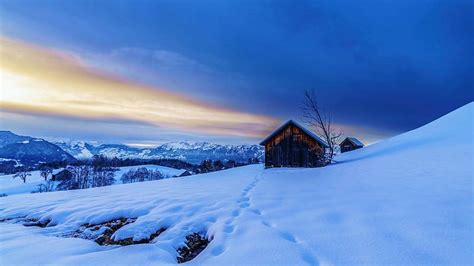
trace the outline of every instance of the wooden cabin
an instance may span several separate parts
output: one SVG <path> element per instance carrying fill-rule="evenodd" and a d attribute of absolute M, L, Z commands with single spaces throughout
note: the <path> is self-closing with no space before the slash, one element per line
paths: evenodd
<path fill-rule="evenodd" d="M 192 175 L 192 173 L 186 170 L 185 171 L 178 175 L 176 176 L 179 177 L 183 177 Z"/>
<path fill-rule="evenodd" d="M 265 146 L 265 167 L 318 167 L 324 165 L 324 156 L 328 145 L 318 136 L 292 120 L 290 120 L 278 128 L 260 143 L 260 145 Z"/>
<path fill-rule="evenodd" d="M 356 138 L 352 137 L 347 137 L 339 144 L 341 153 L 342 153 L 358 149 L 364 147 L 364 145 L 361 141 Z"/>
<path fill-rule="evenodd" d="M 71 179 L 73 175 L 69 170 L 65 169 L 55 174 L 52 174 L 52 178 L 50 178 L 54 181 L 60 181 L 67 180 Z"/>

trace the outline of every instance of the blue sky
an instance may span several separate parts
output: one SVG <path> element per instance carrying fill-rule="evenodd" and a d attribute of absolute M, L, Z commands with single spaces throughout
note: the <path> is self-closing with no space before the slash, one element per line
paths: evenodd
<path fill-rule="evenodd" d="M 2 112 L 2 128 L 36 136 L 69 137 L 107 142 L 148 143 L 188 139 L 235 143 L 258 143 L 259 136 L 274 124 L 289 118 L 300 118 L 302 97 L 304 89 L 314 89 L 325 108 L 348 135 L 355 135 L 370 142 L 418 127 L 473 100 L 474 28 L 474 5 L 472 1 L 455 0 L 383 1 L 181 1 L 1 1 L 0 5 L 1 24 L 0 33 L 4 37 L 73 55 L 89 68 L 128 80 L 188 97 L 205 105 L 265 117 L 253 120 L 269 124 L 256 134 L 247 135 L 233 134 L 228 125 L 211 132 L 158 122 L 151 125 L 118 122 L 114 119 L 92 120 L 82 117 L 56 116 L 37 112 L 22 112 L 17 109 Z M 85 126 L 93 124 L 100 132 Z"/>

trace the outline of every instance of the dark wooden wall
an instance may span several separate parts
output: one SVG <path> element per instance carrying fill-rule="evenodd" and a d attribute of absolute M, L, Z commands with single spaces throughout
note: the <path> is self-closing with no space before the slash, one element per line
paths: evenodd
<path fill-rule="evenodd" d="M 316 167 L 322 165 L 322 157 L 324 154 L 324 149 L 321 144 L 316 141 L 296 126 L 290 124 L 288 126 L 266 143 L 265 148 L 265 167 Z"/>
<path fill-rule="evenodd" d="M 350 151 L 357 149 L 362 148 L 362 147 L 354 145 L 353 143 L 346 139 L 341 143 L 339 144 L 341 153 L 347 152 Z"/>

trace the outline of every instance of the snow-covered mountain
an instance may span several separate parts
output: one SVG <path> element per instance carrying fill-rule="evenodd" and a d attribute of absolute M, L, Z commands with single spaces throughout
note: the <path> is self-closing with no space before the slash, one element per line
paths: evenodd
<path fill-rule="evenodd" d="M 9 131 L 0 131 L 0 158 L 2 158 L 2 162 L 11 162 L 15 161 L 16 165 L 20 164 L 28 166 L 34 166 L 41 162 L 64 161 L 74 161 L 76 159 L 56 145 L 49 142 L 43 139 L 17 135 Z"/>
<path fill-rule="evenodd" d="M 152 154 L 159 155 L 171 158 L 180 158 L 191 163 L 198 163 L 205 159 L 210 159 L 214 160 L 219 159 L 225 159 L 239 161 L 246 161 L 250 158 L 262 159 L 264 151 L 262 147 L 257 145 L 226 145 L 214 144 L 206 142 L 173 142 L 164 144 L 153 149 Z"/>
<path fill-rule="evenodd" d="M 473 168 L 474 144 L 472 123 L 474 107 L 471 103 L 423 127 L 361 149 L 336 156 L 338 163 L 327 167 L 307 169 L 295 168 L 264 169 L 262 165 L 254 165 L 188 177 L 64 192 L 15 195 L 0 198 L 0 252 L 3 265 L 26 264 L 87 265 L 109 264 L 136 265 L 177 264 L 180 251 L 197 234 L 209 241 L 199 255 L 191 261 L 191 265 L 473 265 Z M 96 242 L 107 233 L 115 245 L 101 245 Z M 110 224 L 119 225 L 110 230 Z"/>
<path fill-rule="evenodd" d="M 206 159 L 217 160 L 234 160 L 238 162 L 245 162 L 252 158 L 260 159 L 263 158 L 263 148 L 257 145 L 226 145 L 214 144 L 206 142 L 172 142 L 161 145 L 154 148 L 137 148 L 119 144 L 100 144 L 81 141 L 69 140 L 55 140 L 47 141 L 43 139 L 26 136 L 17 135 L 9 131 L 0 131 L 0 166 L 7 164 L 12 167 L 17 166 L 21 164 L 31 166 L 36 165 L 42 162 L 63 161 L 63 160 L 72 161 L 76 159 L 89 159 L 96 155 L 103 155 L 110 158 L 160 159 L 179 159 L 190 163 L 197 164 Z"/>
<path fill-rule="evenodd" d="M 137 148 L 119 144 L 107 144 L 95 145 L 80 141 L 62 141 L 55 143 L 60 147 L 78 159 L 85 159 L 90 158 L 94 155 L 103 155 L 111 158 L 115 157 L 120 158 L 155 159 L 178 159 L 192 163 L 200 163 L 202 160 L 209 159 L 215 160 L 220 159 L 234 160 L 240 162 L 246 161 L 250 158 L 255 158 L 260 159 L 263 155 L 263 148 L 257 145 L 223 145 L 204 142 L 174 142 L 166 143 L 155 148 Z"/>

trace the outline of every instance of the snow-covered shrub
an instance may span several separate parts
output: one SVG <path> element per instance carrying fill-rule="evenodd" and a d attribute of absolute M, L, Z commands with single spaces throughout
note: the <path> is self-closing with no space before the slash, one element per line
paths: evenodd
<path fill-rule="evenodd" d="M 143 167 L 135 169 L 131 169 L 127 172 L 122 175 L 121 179 L 122 183 L 129 183 L 140 182 L 156 180 L 164 179 L 166 177 L 158 170 L 153 170 Z"/>
<path fill-rule="evenodd" d="M 55 190 L 55 182 L 51 180 L 50 180 L 45 181 L 45 182 L 38 185 L 38 189 L 36 191 L 32 191 L 32 193 L 37 193 L 50 192 Z"/>
<path fill-rule="evenodd" d="M 200 165 L 199 168 L 199 169 L 201 173 L 205 173 L 214 171 L 213 163 L 212 160 L 203 160 Z"/>

